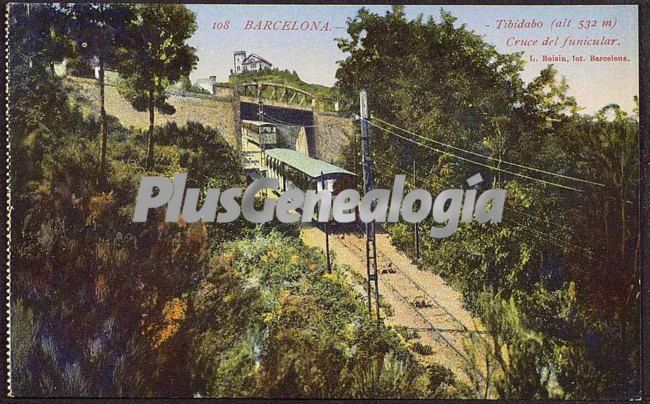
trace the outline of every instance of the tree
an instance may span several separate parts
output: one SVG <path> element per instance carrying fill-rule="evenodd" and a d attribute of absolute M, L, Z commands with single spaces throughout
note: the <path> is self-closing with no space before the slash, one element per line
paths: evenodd
<path fill-rule="evenodd" d="M 122 49 L 118 71 L 125 80 L 119 90 L 137 111 L 149 111 L 149 124 L 146 166 L 151 169 L 153 160 L 155 109 L 164 114 L 174 114 L 175 108 L 167 102 L 165 88 L 191 72 L 198 61 L 194 48 L 184 43 L 197 28 L 194 14 L 183 5 L 165 4 L 161 5 L 134 5 L 136 17 L 131 25 L 126 48 Z"/>
<path fill-rule="evenodd" d="M 133 16 L 130 8 L 117 4 L 108 4 L 74 3 L 62 7 L 63 12 L 68 18 L 66 27 L 68 35 L 73 39 L 77 56 L 83 60 L 89 60 L 96 59 L 98 67 L 98 82 L 100 90 L 100 124 L 101 140 L 100 169 L 104 171 L 106 163 L 108 125 L 105 104 L 105 67 L 114 67 L 119 47 L 125 36 L 126 29 Z"/>
<path fill-rule="evenodd" d="M 480 294 L 478 300 L 482 310 L 484 324 L 490 332 L 473 334 L 471 339 L 466 340 L 465 350 L 470 358 L 466 365 L 466 371 L 476 390 L 470 392 L 481 398 L 489 398 L 493 388 L 498 393 L 498 397 L 514 399 L 544 399 L 556 393 L 549 385 L 550 367 L 548 360 L 543 354 L 543 343 L 539 335 L 526 329 L 523 325 L 525 317 L 520 311 L 513 298 L 504 301 L 499 294 L 494 295 L 488 290 Z M 478 357 L 483 358 L 486 363 L 479 363 Z"/>
<path fill-rule="evenodd" d="M 337 72 L 337 87 L 353 101 L 362 87 L 369 88 L 369 102 L 378 126 L 383 127 L 382 120 L 408 130 L 390 129 L 406 138 L 417 132 L 419 145 L 373 127 L 373 158 L 378 162 L 377 183 L 388 185 L 395 174 L 411 172 L 403 161 L 415 161 L 418 166 L 418 186 L 430 189 L 455 188 L 478 171 L 508 190 L 508 204 L 503 223 L 497 227 L 466 224 L 442 244 L 424 238 L 421 265 L 439 273 L 461 289 L 467 306 L 479 314 L 498 340 L 508 341 L 509 361 L 505 380 L 489 385 L 505 397 L 544 397 L 548 373 L 540 363 L 553 363 L 566 398 L 627 397 L 638 386 L 639 341 L 638 337 L 639 303 L 638 119 L 612 104 L 594 116 L 581 116 L 575 99 L 569 95 L 568 84 L 551 65 L 526 85 L 519 76 L 523 63 L 520 54 L 503 55 L 444 11 L 440 19 L 406 18 L 403 8 L 398 6 L 380 16 L 363 9 L 348 24 L 348 38 L 339 39 L 339 48 L 347 55 Z M 483 287 L 489 287 L 507 303 L 513 298 L 522 315 L 521 332 L 513 333 L 498 324 L 515 312 L 509 308 L 480 304 Z M 402 250 L 413 244 L 413 233 L 400 225 L 388 229 Z M 575 308 L 559 297 L 575 294 Z M 542 181 L 575 187 L 577 191 L 560 189 Z M 358 159 L 343 160 L 343 165 L 353 170 Z M 578 313 L 586 320 L 578 322 L 565 312 Z M 542 296 L 553 310 L 540 310 Z M 598 383 L 599 389 L 575 388 Z M 530 335 L 543 336 L 541 345 Z M 450 151 L 435 153 L 431 147 Z M 557 348 L 550 354 L 547 343 Z"/>
<path fill-rule="evenodd" d="M 192 84 L 190 79 L 189 76 L 182 76 L 179 80 L 177 85 L 181 90 L 189 92 L 202 94 L 211 95 L 212 93 L 199 86 L 195 85 Z"/>
<path fill-rule="evenodd" d="M 503 55 L 479 36 L 462 25 L 457 27 L 453 16 L 442 10 L 439 23 L 433 17 L 426 19 L 421 15 L 412 20 L 407 19 L 403 7 L 396 6 L 384 15 L 374 14 L 363 8 L 348 24 L 348 38 L 340 39 L 337 46 L 349 56 L 340 62 L 336 75 L 338 89 L 351 100 L 358 100 L 358 91 L 365 86 L 369 91 L 369 103 L 375 116 L 429 137 L 461 147 L 469 146 L 473 151 L 502 157 L 504 153 L 499 147 L 489 147 L 501 143 L 498 139 L 507 136 L 508 129 L 502 117 L 509 116 L 520 100 L 523 84 L 518 74 L 524 65 L 520 54 Z M 421 173 L 425 173 L 437 165 L 451 165 L 447 157 L 433 159 L 426 156 L 416 147 L 389 139 L 385 133 L 378 130 L 374 132 L 377 148 L 388 161 L 400 161 L 402 155 L 408 154 L 416 161 Z M 456 177 L 477 173 L 475 166 L 466 167 L 459 165 L 462 171 Z M 349 106 L 357 111 L 356 102 Z"/>
<path fill-rule="evenodd" d="M 10 117 L 9 138 L 12 148 L 11 170 L 12 174 L 12 197 L 18 194 L 27 183 L 26 178 L 40 170 L 40 164 L 34 164 L 52 144 L 58 142 L 55 133 L 61 130 L 75 131 L 78 121 L 75 112 L 68 107 L 68 101 L 61 83 L 61 79 L 52 73 L 54 64 L 61 61 L 70 54 L 71 48 L 63 33 L 62 18 L 57 8 L 44 4 L 22 4 L 14 3 L 9 5 L 8 68 L 8 113 Z"/>
<path fill-rule="evenodd" d="M 58 8 L 48 4 L 19 4 L 15 3 L 10 5 L 9 17 L 11 34 L 9 40 L 10 64 L 15 66 L 23 64 L 32 69 L 44 68 L 48 70 L 53 76 L 55 63 L 62 61 L 65 57 L 69 56 L 72 49 L 64 34 L 63 16 Z"/>

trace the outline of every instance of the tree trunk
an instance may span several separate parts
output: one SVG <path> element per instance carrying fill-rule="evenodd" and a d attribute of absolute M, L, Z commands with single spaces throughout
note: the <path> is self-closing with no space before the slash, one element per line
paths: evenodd
<path fill-rule="evenodd" d="M 148 142 L 147 157 L 146 164 L 146 168 L 149 169 L 152 167 L 153 157 L 153 150 L 154 142 L 153 138 L 154 124 L 154 109 L 153 90 L 150 88 L 148 98 L 149 121 Z"/>
<path fill-rule="evenodd" d="M 107 140 L 107 125 L 108 125 L 105 107 L 105 82 L 104 59 L 100 49 L 99 58 L 99 75 L 100 97 L 100 123 L 101 141 L 100 164 L 101 172 L 104 173 L 106 168 Z"/>

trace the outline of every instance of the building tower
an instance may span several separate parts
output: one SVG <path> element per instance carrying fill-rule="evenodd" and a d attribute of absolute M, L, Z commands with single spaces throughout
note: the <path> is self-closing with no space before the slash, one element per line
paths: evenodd
<path fill-rule="evenodd" d="M 235 74 L 239 74 L 243 72 L 243 63 L 246 58 L 246 52 L 244 51 L 235 51 L 234 54 L 234 69 L 233 73 Z"/>

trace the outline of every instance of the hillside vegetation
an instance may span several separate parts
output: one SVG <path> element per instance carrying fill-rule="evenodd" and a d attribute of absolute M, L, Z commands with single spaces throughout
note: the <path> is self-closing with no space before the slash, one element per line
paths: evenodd
<path fill-rule="evenodd" d="M 11 141 L 11 233 L 11 388 L 13 396 L 78 397 L 279 397 L 283 398 L 364 397 L 447 397 L 458 393 L 453 380 L 441 366 L 421 364 L 394 330 L 379 326 L 368 314 L 363 298 L 353 291 L 342 267 L 329 274 L 323 253 L 300 242 L 296 225 L 256 226 L 243 219 L 227 224 L 164 222 L 164 207 L 150 212 L 146 223 L 132 222 L 136 194 L 142 176 L 167 176 L 186 171 L 189 187 L 236 188 L 246 186 L 241 161 L 219 130 L 194 122 L 157 124 L 151 134 L 139 128 L 127 128 L 114 119 L 107 119 L 107 165 L 100 165 L 101 145 L 99 103 L 75 100 L 80 95 L 52 73 L 47 60 L 22 58 L 34 42 L 12 34 L 10 69 Z M 148 165 L 148 136 L 155 136 L 151 163 Z M 30 16 L 53 9 L 32 7 Z M 27 17 L 24 6 L 11 12 Z"/>
<path fill-rule="evenodd" d="M 584 115 L 558 70 L 549 65 L 527 85 L 520 76 L 525 62 L 520 54 L 502 54 L 444 11 L 439 19 L 407 18 L 403 6 L 380 15 L 362 9 L 349 23 L 348 36 L 338 43 L 347 56 L 337 72 L 338 85 L 351 99 L 371 82 L 367 100 L 372 112 L 372 158 L 376 163 L 376 186 L 390 188 L 397 174 L 404 174 L 420 188 L 435 192 L 468 187 L 466 180 L 480 172 L 483 182 L 474 187 L 478 195 L 490 188 L 503 188 L 508 193 L 501 223 L 460 223 L 454 235 L 442 240 L 429 237 L 430 228 L 442 226 L 430 217 L 420 225 L 420 266 L 444 277 L 462 293 L 466 304 L 491 331 L 476 342 L 477 348 L 489 347 L 491 368 L 502 375 L 481 383 L 483 392 L 493 388 L 500 398 L 629 399 L 639 396 L 640 380 L 639 331 L 640 300 L 638 255 L 640 251 L 639 213 L 639 131 L 638 100 L 632 92 L 638 107 L 629 114 L 613 103 L 592 115 Z M 387 227 L 395 244 L 412 255 L 416 255 L 413 225 L 398 223 Z M 344 166 L 360 175 L 360 155 L 344 154 Z M 454 222 L 460 218 L 450 207 L 444 219 Z M 360 150 L 358 137 L 349 140 L 350 150 Z"/>
<path fill-rule="evenodd" d="M 234 112 L 230 102 L 211 98 L 209 95 L 185 96 L 171 94 L 167 100 L 175 109 L 175 113 L 171 115 L 161 115 L 158 119 L 161 124 L 174 123 L 180 126 L 184 126 L 191 122 L 196 122 L 217 129 L 233 148 L 236 146 L 234 123 Z M 145 130 L 149 124 L 149 117 L 147 112 L 137 110 L 120 94 L 116 85 L 108 84 L 105 88 L 106 110 L 107 114 L 117 119 L 122 126 Z M 96 113 L 100 107 L 99 89 L 96 80 L 88 78 L 74 77 L 68 77 L 63 80 L 63 84 L 71 102 L 78 106 L 85 116 Z"/>
<path fill-rule="evenodd" d="M 324 255 L 300 241 L 296 225 L 273 223 L 257 226 L 241 218 L 231 224 L 164 222 L 164 207 L 152 211 L 145 223 L 133 223 L 134 200 L 142 177 L 188 172 L 188 187 L 239 188 L 246 186 L 240 156 L 227 144 L 227 124 L 191 121 L 214 112 L 179 103 L 165 90 L 191 72 L 196 60 L 195 50 L 184 42 L 196 28 L 194 14 L 181 4 L 91 4 L 57 5 L 12 3 L 9 12 L 9 140 L 11 147 L 11 390 L 15 396 L 354 398 L 504 398 L 508 399 L 633 400 L 640 396 L 640 299 L 639 124 L 638 107 L 630 114 L 611 104 L 592 116 L 583 115 L 557 70 L 550 65 L 528 84 L 521 80 L 522 54 L 502 54 L 444 11 L 438 19 L 408 18 L 401 5 L 380 16 L 361 8 L 337 46 L 346 54 L 337 71 L 337 88 L 351 101 L 366 87 L 372 115 L 372 154 L 377 188 L 390 188 L 398 173 L 431 192 L 468 187 L 466 180 L 479 172 L 484 180 L 473 187 L 479 194 L 492 187 L 508 190 L 503 219 L 500 223 L 460 223 L 456 232 L 445 240 L 428 237 L 434 218 L 422 221 L 418 265 L 447 279 L 462 295 L 467 308 L 477 315 L 487 330 L 466 343 L 468 383 L 459 382 L 437 363 L 424 364 L 405 347 L 409 329 L 400 333 L 371 319 L 362 297 L 351 288 L 347 268 L 335 266 L 330 275 Z M 101 78 L 71 86 L 54 75 L 52 66 L 66 57 L 101 60 L 118 68 L 127 86 L 117 92 Z M 233 77 L 231 82 L 274 81 L 322 94 L 333 90 L 304 83 L 296 74 L 271 70 Z M 413 225 L 403 222 L 385 226 L 396 248 L 415 255 Z M 362 177 L 359 134 L 349 137 L 340 164 Z M 430 349 L 417 345 L 420 355 L 433 356 Z M 319 133 L 326 143 L 334 138 Z"/>

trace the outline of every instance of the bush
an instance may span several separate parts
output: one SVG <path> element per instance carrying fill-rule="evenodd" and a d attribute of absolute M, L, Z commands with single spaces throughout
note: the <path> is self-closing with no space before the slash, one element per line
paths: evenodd
<path fill-rule="evenodd" d="M 424 356 L 428 356 L 433 354 L 433 349 L 430 345 L 426 345 L 421 343 L 417 341 L 412 344 L 412 346 L 413 350 L 417 353 Z"/>
<path fill-rule="evenodd" d="M 428 373 L 400 343 L 396 333 L 388 328 L 377 328 L 375 321 L 369 317 L 363 300 L 355 295 L 349 284 L 337 272 L 328 275 L 323 254 L 305 246 L 296 238 L 284 236 L 276 232 L 266 233 L 260 229 L 250 233 L 247 239 L 237 240 L 225 247 L 214 262 L 221 266 L 219 273 L 240 274 L 245 290 L 232 294 L 230 304 L 243 309 L 224 311 L 223 307 L 195 303 L 196 307 L 211 308 L 199 316 L 206 319 L 208 327 L 199 340 L 209 336 L 212 343 L 201 343 L 202 349 L 194 355 L 198 358 L 205 358 L 208 362 L 197 362 L 196 373 L 206 380 L 207 395 L 281 397 L 286 398 L 309 397 L 428 397 L 437 386 L 428 386 Z M 238 344 L 214 343 L 214 336 L 220 333 L 213 320 L 217 312 L 224 323 L 233 323 L 239 331 Z M 373 392 L 361 380 L 379 372 L 378 389 Z M 246 377 L 229 386 L 233 368 L 239 367 Z M 216 283 L 205 290 L 216 290 L 223 287 Z M 247 319 L 245 324 L 238 323 L 236 319 Z M 193 319 L 191 324 L 203 324 Z M 216 374 L 208 369 L 220 369 Z M 224 351 L 223 346 L 233 346 Z"/>

